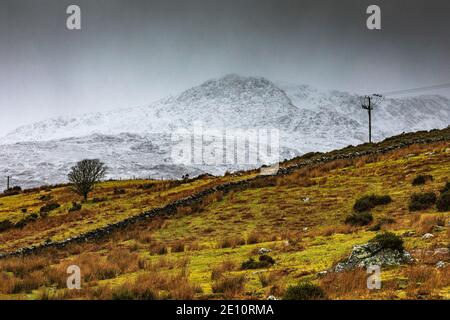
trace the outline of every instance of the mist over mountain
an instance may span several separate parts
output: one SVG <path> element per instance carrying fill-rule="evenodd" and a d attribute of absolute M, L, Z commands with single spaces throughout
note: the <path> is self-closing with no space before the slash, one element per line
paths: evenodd
<path fill-rule="evenodd" d="M 196 175 L 205 172 L 216 174 L 259 166 L 230 164 L 226 165 L 190 164 L 185 165 L 174 162 L 170 151 L 176 144 L 172 134 L 178 130 L 191 131 L 195 123 L 201 123 L 205 129 L 227 130 L 227 134 L 240 129 L 278 129 L 280 133 L 280 160 L 311 151 L 324 151 L 367 141 L 367 112 L 360 107 L 359 95 L 337 91 L 321 91 L 306 85 L 276 84 L 264 78 L 240 76 L 233 74 L 219 79 L 211 80 L 176 95 L 165 98 L 146 106 L 122 109 L 101 113 L 89 113 L 74 117 L 57 117 L 17 128 L 0 139 L 0 174 L 13 176 L 14 183 L 27 187 L 45 184 L 64 182 L 70 166 L 84 158 L 99 158 L 109 166 L 109 178 L 149 177 L 156 178 L 177 178 L 186 173 Z M 373 111 L 373 140 L 379 140 L 398 133 L 447 127 L 450 123 L 450 99 L 437 95 L 422 96 L 383 100 Z"/>

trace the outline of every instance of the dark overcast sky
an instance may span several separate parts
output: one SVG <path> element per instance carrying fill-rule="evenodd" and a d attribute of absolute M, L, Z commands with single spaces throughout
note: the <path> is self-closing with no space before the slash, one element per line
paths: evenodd
<path fill-rule="evenodd" d="M 326 0 L 69 0 L 0 0 L 0 135 L 19 125 L 52 116 L 143 105 L 172 93 L 176 93 L 211 78 L 231 73 L 264 76 L 271 80 L 309 84 L 322 88 L 333 88 L 362 93 L 381 92 L 450 82 L 450 1 L 446 0 Z M 65 26 L 66 9 L 69 4 L 79 4 L 82 10 L 82 31 L 68 31 Z M 382 10 L 382 31 L 370 31 L 366 29 L 366 7 L 371 4 L 378 4 Z M 450 91 L 439 92 L 450 96 Z"/>

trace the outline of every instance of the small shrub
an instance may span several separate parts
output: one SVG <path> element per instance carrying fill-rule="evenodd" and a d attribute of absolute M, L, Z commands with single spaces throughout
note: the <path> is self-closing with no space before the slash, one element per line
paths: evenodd
<path fill-rule="evenodd" d="M 106 201 L 107 199 L 103 197 L 99 198 L 100 197 L 96 197 L 92 199 L 93 204 L 94 203 L 98 203 Z"/>
<path fill-rule="evenodd" d="M 413 186 L 422 185 L 426 183 L 428 181 L 433 181 L 433 179 L 432 175 L 418 175 L 413 179 L 412 184 Z"/>
<path fill-rule="evenodd" d="M 185 250 L 185 244 L 182 242 L 177 242 L 173 244 L 171 248 L 171 252 L 177 253 L 178 252 L 184 252 Z"/>
<path fill-rule="evenodd" d="M 151 254 L 154 254 L 163 255 L 168 253 L 168 249 L 165 245 L 161 244 L 154 244 L 150 249 Z"/>
<path fill-rule="evenodd" d="M 367 292 L 367 274 L 365 268 L 357 268 L 344 272 L 329 272 L 320 279 L 320 286 L 327 294 L 327 298 L 332 300 L 337 299 L 346 299 L 347 297 L 351 297 L 364 296 Z"/>
<path fill-rule="evenodd" d="M 40 208 L 40 213 L 47 213 L 60 207 L 60 204 L 56 202 L 50 202 Z"/>
<path fill-rule="evenodd" d="M 4 195 L 8 195 L 9 196 L 13 195 L 17 195 L 21 193 L 22 190 L 20 186 L 15 186 L 13 187 L 8 189 L 3 192 Z"/>
<path fill-rule="evenodd" d="M 253 232 L 247 236 L 247 240 L 246 243 L 249 244 L 255 244 L 261 242 L 261 240 L 259 234 L 258 234 L 254 232 Z"/>
<path fill-rule="evenodd" d="M 269 285 L 273 285 L 277 283 L 284 275 L 283 272 L 278 271 L 274 271 L 272 272 L 264 273 L 260 273 L 258 274 L 258 278 L 263 288 L 264 287 L 268 287 Z"/>
<path fill-rule="evenodd" d="M 233 247 L 233 242 L 231 238 L 227 238 L 220 240 L 217 245 L 218 248 L 229 248 Z"/>
<path fill-rule="evenodd" d="M 446 223 L 446 219 L 445 216 L 438 216 L 440 217 L 436 217 L 436 225 L 441 227 L 445 227 Z"/>
<path fill-rule="evenodd" d="M 428 192 L 426 193 L 414 193 L 411 197 L 409 205 L 409 210 L 412 211 L 417 211 L 427 209 L 433 206 L 436 202 L 437 198 L 435 193 L 433 192 Z"/>
<path fill-rule="evenodd" d="M 158 248 L 157 253 L 159 255 L 163 255 L 168 253 L 168 251 L 167 247 L 163 246 L 162 246 Z"/>
<path fill-rule="evenodd" d="M 371 213 L 369 212 L 356 212 L 358 213 L 353 213 L 346 217 L 345 222 L 345 224 L 349 224 L 355 226 L 364 226 L 369 224 L 373 221 L 373 217 Z"/>
<path fill-rule="evenodd" d="M 72 206 L 73 207 L 69 208 L 68 212 L 73 212 L 80 211 L 82 207 L 82 205 L 77 203 L 78 202 L 74 202 L 73 201 Z"/>
<path fill-rule="evenodd" d="M 402 238 L 391 232 L 385 232 L 375 236 L 374 238 L 369 241 L 372 242 L 376 242 L 380 245 L 382 249 L 389 249 L 396 250 L 400 252 L 404 252 L 403 240 Z"/>
<path fill-rule="evenodd" d="M 418 222 L 416 225 L 415 230 L 416 232 L 421 234 L 430 233 L 434 232 L 435 227 L 442 223 L 440 215 L 433 215 L 429 214 L 431 215 L 423 215 L 419 217 Z M 445 220 L 444 223 L 445 225 Z"/>
<path fill-rule="evenodd" d="M 48 201 L 52 199 L 52 195 L 50 194 L 43 194 L 45 195 L 41 195 L 38 199 L 38 200 L 43 201 Z"/>
<path fill-rule="evenodd" d="M 380 196 L 376 195 L 366 195 L 356 201 L 353 208 L 356 212 L 363 212 L 368 211 L 379 205 L 389 204 L 392 200 L 390 196 L 388 195 L 384 195 Z"/>
<path fill-rule="evenodd" d="M 252 258 L 247 259 L 249 260 L 243 262 L 241 266 L 241 269 L 245 270 L 248 269 L 255 269 L 260 268 L 259 264 L 260 263 Z"/>
<path fill-rule="evenodd" d="M 158 295 L 157 291 L 150 287 L 149 286 L 140 284 L 136 282 L 137 283 L 126 283 L 116 288 L 112 289 L 112 294 L 111 299 L 114 300 L 158 300 Z"/>
<path fill-rule="evenodd" d="M 288 287 L 283 297 L 283 300 L 321 300 L 326 299 L 326 295 L 324 290 L 320 286 L 313 284 L 309 282 L 303 282 L 296 285 Z"/>
<path fill-rule="evenodd" d="M 445 193 L 450 191 L 450 182 L 446 182 L 446 184 L 443 188 L 443 189 L 440 190 L 441 193 Z"/>
<path fill-rule="evenodd" d="M 11 293 L 15 294 L 23 292 L 27 293 L 31 293 L 32 291 L 37 289 L 44 284 L 45 279 L 43 279 L 43 273 L 39 271 L 34 271 L 22 278 L 16 279 L 16 281 L 14 281 L 13 287 L 11 291 Z"/>
<path fill-rule="evenodd" d="M 115 195 L 119 195 L 124 194 L 126 193 L 125 189 L 121 188 L 116 188 L 118 187 L 114 188 L 113 193 Z"/>
<path fill-rule="evenodd" d="M 270 265 L 271 265 L 275 264 L 275 260 L 271 257 L 268 255 L 264 254 L 259 256 L 259 261 L 262 262 L 266 263 Z"/>
<path fill-rule="evenodd" d="M 234 248 L 240 246 L 245 245 L 245 241 L 243 238 L 235 237 L 233 238 L 226 238 L 219 241 L 217 245 L 218 248 Z"/>
<path fill-rule="evenodd" d="M 243 262 L 240 269 L 245 270 L 251 269 L 266 268 L 272 266 L 275 262 L 275 260 L 271 257 L 267 255 L 261 255 L 258 261 L 254 260 L 253 258 L 249 258 L 248 260 Z"/>
<path fill-rule="evenodd" d="M 4 220 L 0 222 L 0 232 L 2 232 L 14 227 L 14 224 L 9 220 Z"/>
<path fill-rule="evenodd" d="M 137 187 L 140 189 L 149 190 L 153 189 L 156 185 L 153 183 L 147 183 L 143 184 Z"/>
<path fill-rule="evenodd" d="M 225 272 L 233 271 L 237 269 L 236 263 L 234 261 L 230 260 L 225 260 L 220 264 L 212 268 L 211 273 L 211 278 L 212 280 L 216 280 L 221 278 Z"/>
<path fill-rule="evenodd" d="M 21 228 L 25 227 L 28 223 L 32 222 L 38 219 L 38 215 L 35 213 L 33 213 L 31 214 L 17 222 L 14 226 L 16 228 Z M 43 216 L 42 212 L 41 214 L 40 213 L 41 217 Z M 44 214 L 45 216 L 45 213 Z"/>
<path fill-rule="evenodd" d="M 447 191 L 442 193 L 437 201 L 436 206 L 438 210 L 439 211 L 441 212 L 450 211 L 450 191 Z"/>
<path fill-rule="evenodd" d="M 380 220 L 379 218 L 379 223 L 382 225 L 388 224 L 392 224 L 395 223 L 395 219 L 391 218 L 381 218 Z"/>
<path fill-rule="evenodd" d="M 49 212 L 47 211 L 43 211 L 39 213 L 39 216 L 42 218 L 46 218 L 49 214 Z"/>
<path fill-rule="evenodd" d="M 212 289 L 213 293 L 221 293 L 228 297 L 234 296 L 240 293 L 244 290 L 245 282 L 246 282 L 245 275 L 239 275 L 235 276 L 222 277 L 218 280 L 213 282 Z"/>

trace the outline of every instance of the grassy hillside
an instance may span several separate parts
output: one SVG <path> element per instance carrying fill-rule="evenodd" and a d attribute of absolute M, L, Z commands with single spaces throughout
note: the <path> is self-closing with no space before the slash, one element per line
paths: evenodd
<path fill-rule="evenodd" d="M 307 280 L 320 286 L 330 299 L 450 299 L 450 255 L 443 249 L 449 248 L 450 228 L 449 211 L 438 211 L 435 206 L 415 211 L 409 210 L 410 198 L 414 193 L 434 192 L 437 196 L 450 178 L 450 142 L 414 144 L 380 154 L 360 156 L 301 166 L 284 175 L 262 178 L 230 192 L 214 192 L 195 205 L 178 208 L 175 215 L 148 219 L 95 241 L 70 244 L 61 249 L 49 248 L 32 255 L 9 257 L 0 260 L 0 297 L 7 299 L 65 299 L 78 298 L 101 299 L 221 299 L 266 299 L 270 295 L 282 297 L 288 286 Z M 256 176 L 257 171 L 217 178 L 209 177 L 182 182 L 170 181 L 113 181 L 101 183 L 80 211 L 68 212 L 75 202 L 81 200 L 66 187 L 44 188 L 10 196 L 0 197 L 0 222 L 5 227 L 0 233 L 0 252 L 12 252 L 23 247 L 61 240 L 113 223 L 153 208 L 157 208 L 215 186 L 235 181 L 242 181 Z M 366 243 L 384 229 L 403 236 L 405 248 L 416 260 L 415 264 L 382 268 L 382 289 L 369 291 L 366 286 L 367 274 L 361 269 L 337 273 L 320 274 L 348 256 L 354 245 Z M 370 210 L 374 220 L 364 227 L 343 223 L 351 213 L 356 200 L 368 194 L 389 195 L 393 201 Z M 400 143 L 431 134 L 420 133 L 392 138 L 378 145 L 363 145 L 325 154 L 312 154 L 282 163 L 284 168 L 312 159 L 338 154 L 361 152 Z M 66 290 L 67 266 L 74 264 L 80 266 L 83 280 L 81 290 Z M 242 264 L 252 258 L 257 262 L 260 248 L 270 249 L 268 255 L 274 259 L 274 264 L 247 263 L 252 269 L 242 268 Z M 59 207 L 47 213 L 40 214 L 41 207 L 52 202 L 59 203 Z M 423 184 L 412 185 L 418 175 L 433 176 Z M 433 136 L 448 135 L 448 130 L 433 132 Z M 422 239 L 425 233 L 433 233 L 432 239 Z M 438 260 L 446 263 L 442 268 L 435 267 Z"/>
<path fill-rule="evenodd" d="M 237 181 L 252 176 L 250 174 L 235 177 L 207 178 L 187 181 L 151 181 L 143 180 L 121 181 L 110 181 L 99 184 L 91 195 L 89 201 L 81 203 L 81 198 L 72 192 L 68 186 L 55 188 L 47 187 L 29 191 L 16 195 L 0 197 L 0 229 L 5 229 L 0 234 L 0 250 L 8 252 L 31 245 L 37 245 L 46 241 L 58 241 L 111 224 L 136 215 L 156 207 L 160 207 L 179 199 L 226 182 Z M 46 212 L 41 208 L 53 203 L 60 205 L 57 209 Z M 69 212 L 75 203 L 83 205 L 81 210 Z"/>

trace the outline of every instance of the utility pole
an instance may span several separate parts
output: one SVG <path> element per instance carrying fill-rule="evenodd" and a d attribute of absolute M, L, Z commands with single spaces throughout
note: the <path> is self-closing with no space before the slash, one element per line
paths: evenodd
<path fill-rule="evenodd" d="M 375 94 L 371 95 L 367 95 L 363 97 L 361 97 L 361 104 L 362 108 L 368 111 L 369 127 L 369 143 L 372 143 L 372 119 L 371 114 L 374 106 L 382 99 L 382 95 L 378 94 Z"/>
<path fill-rule="evenodd" d="M 362 108 L 368 110 L 369 122 L 369 143 L 372 143 L 371 134 L 371 119 L 372 103 L 371 105 L 372 97 L 370 96 L 365 96 L 364 101 L 362 105 Z"/>
<path fill-rule="evenodd" d="M 7 189 L 5 190 L 9 190 L 10 188 L 10 176 L 7 176 Z"/>

